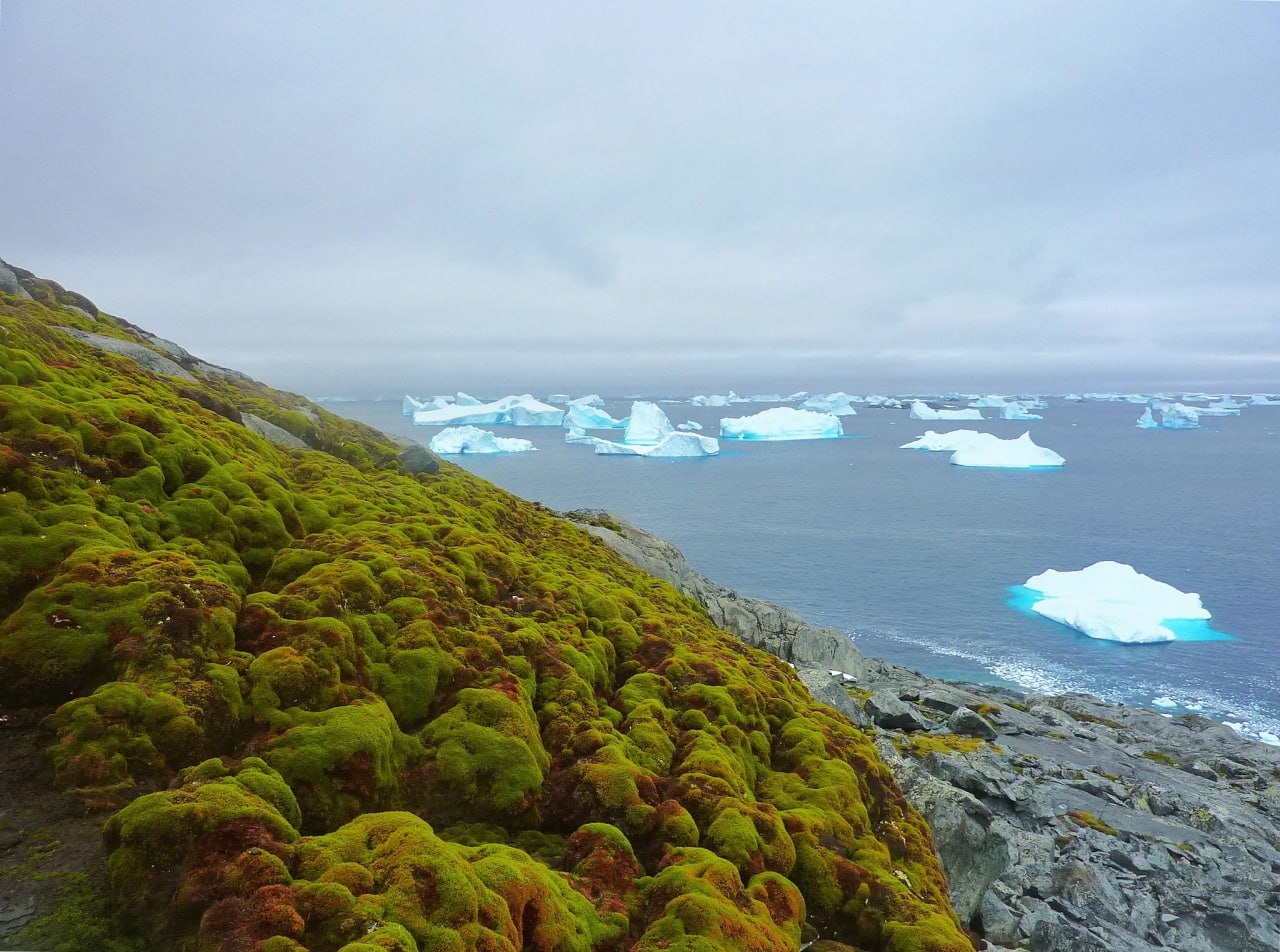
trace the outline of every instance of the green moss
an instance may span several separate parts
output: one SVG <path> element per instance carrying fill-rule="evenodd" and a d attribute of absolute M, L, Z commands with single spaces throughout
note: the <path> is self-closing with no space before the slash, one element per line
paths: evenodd
<path fill-rule="evenodd" d="M 1087 811 L 1079 810 L 1068 811 L 1067 817 L 1078 826 L 1086 827 L 1111 836 L 1118 836 L 1118 831 L 1105 822 Z"/>
<path fill-rule="evenodd" d="M 1141 756 L 1146 759 L 1167 766 L 1175 767 L 1179 765 L 1180 761 L 1165 752 L 1158 750 L 1150 750 L 1142 752 Z"/>
<path fill-rule="evenodd" d="M 933 752 L 945 756 L 957 753 L 972 753 L 982 748 L 986 743 L 980 739 L 952 734 L 928 734 L 920 732 L 894 738 L 894 743 L 898 750 L 907 755 L 917 758 L 922 758 Z"/>

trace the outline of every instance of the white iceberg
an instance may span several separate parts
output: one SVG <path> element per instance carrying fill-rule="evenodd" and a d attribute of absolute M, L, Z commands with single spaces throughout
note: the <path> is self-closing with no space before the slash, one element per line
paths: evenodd
<path fill-rule="evenodd" d="M 1163 623 L 1184 619 L 1203 620 L 1211 617 L 1197 594 L 1187 593 L 1137 572 L 1131 565 L 1104 560 L 1079 571 L 1050 570 L 1026 580 L 1025 587 L 1044 596 L 1029 607 L 1036 613 L 1098 639 L 1129 643 L 1153 643 L 1173 641 L 1177 635 Z"/>
<path fill-rule="evenodd" d="M 1273 406 L 1280 405 L 1280 400 L 1274 399 L 1272 396 L 1263 394 L 1253 394 L 1249 402 L 1251 406 Z"/>
<path fill-rule="evenodd" d="M 702 424 L 691 420 L 677 425 L 677 430 L 688 431 L 701 431 L 703 428 Z"/>
<path fill-rule="evenodd" d="M 1081 394 L 1075 393 L 1064 394 L 1062 399 L 1066 402 L 1083 402 L 1084 398 Z"/>
<path fill-rule="evenodd" d="M 954 452 L 975 438 L 986 435 L 978 431 L 962 429 L 940 433 L 930 430 L 914 441 L 904 444 L 899 448 L 908 449 L 916 449 L 937 452 Z"/>
<path fill-rule="evenodd" d="M 981 412 L 977 409 L 970 408 L 962 409 L 933 409 L 923 402 L 918 400 L 912 403 L 910 411 L 910 419 L 925 421 L 954 420 L 963 420 L 970 421 L 983 419 Z"/>
<path fill-rule="evenodd" d="M 950 461 L 953 465 L 969 467 L 1012 468 L 1025 469 L 1059 467 L 1065 464 L 1065 459 L 1054 451 L 1039 446 L 1033 442 L 1029 430 L 1016 439 L 1002 439 L 991 434 L 983 433 L 967 441 L 955 451 Z"/>
<path fill-rule="evenodd" d="M 596 407 L 602 407 L 604 404 L 603 398 L 597 394 L 590 394 L 567 401 L 568 403 L 576 405 Z"/>
<path fill-rule="evenodd" d="M 600 439 L 594 439 L 595 451 L 597 455 L 623 455 L 653 458 L 692 458 L 718 455 L 719 449 L 718 441 L 713 438 L 685 432 L 670 432 L 661 441 L 648 445 L 640 445 L 612 442 Z"/>
<path fill-rule="evenodd" d="M 828 413 L 839 416 L 856 415 L 857 411 L 851 404 L 860 398 L 843 392 L 836 392 L 825 395 L 816 395 L 804 401 L 801 405 L 802 409 L 811 410 L 822 413 Z"/>
<path fill-rule="evenodd" d="M 459 391 L 456 395 L 455 402 L 461 406 L 478 406 L 484 402 L 463 392 Z"/>
<path fill-rule="evenodd" d="M 626 427 L 628 421 L 625 419 L 620 421 L 613 418 L 606 412 L 593 406 L 571 403 L 564 417 L 563 426 L 568 427 L 578 427 L 584 429 L 620 429 Z"/>
<path fill-rule="evenodd" d="M 1224 402 L 1214 403 L 1202 408 L 1196 408 L 1198 415 L 1203 416 L 1217 417 L 1230 416 L 1239 416 L 1242 405 L 1237 404 L 1232 401 L 1222 401 Z"/>
<path fill-rule="evenodd" d="M 557 393 L 548 395 L 545 402 L 555 404 L 566 404 L 570 402 L 570 396 L 567 394 Z"/>
<path fill-rule="evenodd" d="M 1006 404 L 1001 409 L 1000 418 L 1004 420 L 1025 421 L 1039 420 L 1043 419 L 1042 415 L 1031 413 L 1029 407 L 1018 401 L 1014 401 Z"/>
<path fill-rule="evenodd" d="M 868 395 L 865 399 L 866 404 L 870 407 L 874 407 L 890 409 L 899 409 L 903 407 L 902 401 L 895 398 L 888 397 L 881 395 Z"/>
<path fill-rule="evenodd" d="M 968 403 L 969 408 L 1003 408 L 1007 405 L 1008 401 L 1004 396 L 992 394 L 978 398 Z"/>
<path fill-rule="evenodd" d="M 442 454 L 484 454 L 525 452 L 537 450 L 531 441 L 525 439 L 496 437 L 494 433 L 471 426 L 458 426 L 445 429 L 436 434 L 430 441 L 430 450 Z"/>
<path fill-rule="evenodd" d="M 529 394 L 510 396 L 485 404 L 470 404 L 461 402 L 466 395 L 459 393 L 457 404 L 429 410 L 418 410 L 413 413 L 414 425 L 481 425 L 506 424 L 522 426 L 560 426 L 564 416 L 564 411 L 537 400 Z"/>
<path fill-rule="evenodd" d="M 835 438 L 843 435 L 840 419 L 833 415 L 787 407 L 775 407 L 750 416 L 738 418 L 721 418 L 720 423 L 720 437 L 729 439 L 750 440 L 801 440 Z"/>
<path fill-rule="evenodd" d="M 632 405 L 631 412 L 625 428 L 623 442 L 629 445 L 655 445 L 661 443 L 666 437 L 675 431 L 665 413 L 658 405 L 647 401 L 635 401 Z"/>
<path fill-rule="evenodd" d="M 1139 428 L 1148 429 L 1157 428 L 1161 425 L 1155 420 L 1151 406 L 1149 404 L 1135 425 Z"/>
<path fill-rule="evenodd" d="M 428 400 L 422 400 L 405 395 L 402 404 L 403 415 L 411 416 L 418 411 L 439 409 L 450 405 L 454 398 L 450 396 L 436 396 Z"/>

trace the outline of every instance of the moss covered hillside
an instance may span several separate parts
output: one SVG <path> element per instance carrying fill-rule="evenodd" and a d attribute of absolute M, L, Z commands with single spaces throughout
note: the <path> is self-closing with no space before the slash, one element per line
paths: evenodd
<path fill-rule="evenodd" d="M 927 827 L 904 800 L 870 742 L 837 713 L 814 702 L 786 664 L 736 641 L 670 587 L 625 565 L 599 542 L 552 514 L 448 465 L 406 465 L 391 440 L 302 400 L 198 361 L 49 282 L 15 270 L 21 282 L 0 293 L 0 703 L 8 720 L 38 722 L 47 761 L 28 765 L 49 802 L 72 797 L 102 859 L 71 876 L 39 867 L 61 904 L 27 926 L 30 948 L 234 950 L 790 950 L 819 937 L 832 949 L 954 952 L 972 948 L 951 912 Z M 0 891 L 33 881 L 32 865 L 0 869 Z M 246 426 L 252 417 L 282 428 L 271 441 Z M 135 359 L 142 343 L 160 360 Z"/>

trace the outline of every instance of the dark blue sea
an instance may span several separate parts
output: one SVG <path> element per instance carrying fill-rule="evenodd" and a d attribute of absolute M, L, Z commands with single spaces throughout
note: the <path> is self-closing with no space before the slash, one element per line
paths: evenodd
<path fill-rule="evenodd" d="M 1143 407 L 1122 403 L 1051 401 L 1041 422 L 924 423 L 910 420 L 905 410 L 864 409 L 843 419 L 845 439 L 797 442 L 722 442 L 719 457 L 679 461 L 594 455 L 590 446 L 566 445 L 559 429 L 496 426 L 494 433 L 533 439 L 538 453 L 452 457 L 467 469 L 515 493 L 560 510 L 587 507 L 609 508 L 678 545 L 694 566 L 728 587 L 796 609 L 812 621 L 846 630 L 863 651 L 944 678 L 1000 683 L 1035 692 L 1087 691 L 1113 701 L 1176 713 L 1191 710 L 1225 721 L 1253 737 L 1280 731 L 1280 406 L 1248 407 L 1239 417 L 1205 418 L 1199 431 L 1140 430 L 1133 426 Z M 1146 575 L 1201 596 L 1214 628 L 1232 638 L 1128 646 L 1097 640 L 1009 605 L 1010 588 L 1049 568 L 1075 571 L 1102 559 L 1128 563 Z M 1011 471 L 951 467 L 948 454 L 898 449 L 922 432 L 965 427 L 1013 437 L 1030 428 L 1035 441 L 1067 457 L 1061 470 Z M 329 403 L 331 410 L 426 443 L 439 428 L 413 426 L 396 401 Z M 701 408 L 665 403 L 672 423 L 696 419 L 714 437 L 721 417 L 756 413 L 764 404 Z M 627 415 L 630 400 L 610 400 L 606 407 L 616 418 Z M 619 440 L 620 432 L 596 431 L 595 435 Z"/>

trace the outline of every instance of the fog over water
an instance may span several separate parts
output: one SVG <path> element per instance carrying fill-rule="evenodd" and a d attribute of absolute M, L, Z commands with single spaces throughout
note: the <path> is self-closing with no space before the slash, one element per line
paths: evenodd
<path fill-rule="evenodd" d="M 613 393 L 824 389 L 1275 389 L 1280 375 L 1280 4 L 1179 2 L 804 4 L 433 4 L 98 3 L 9 0 L 0 23 L 0 74 L 9 133 L 0 138 L 6 198 L 0 253 L 211 359 L 292 389 L 365 395 L 401 391 L 598 389 Z"/>

